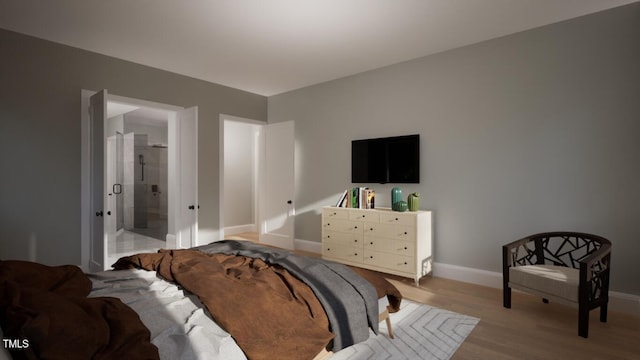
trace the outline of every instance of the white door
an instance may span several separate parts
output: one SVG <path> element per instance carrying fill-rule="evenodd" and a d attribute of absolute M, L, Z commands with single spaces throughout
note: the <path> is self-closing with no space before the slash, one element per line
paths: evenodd
<path fill-rule="evenodd" d="M 177 137 L 179 141 L 179 148 L 177 182 L 178 193 L 176 212 L 176 248 L 187 248 L 199 245 L 198 242 L 198 213 L 199 205 L 197 200 L 198 196 L 197 166 L 198 162 L 197 149 L 198 151 L 197 130 L 198 124 L 197 107 L 193 107 L 176 112 L 176 116 L 178 132 Z"/>
<path fill-rule="evenodd" d="M 107 137 L 107 157 L 106 155 L 107 160 L 105 169 L 107 180 L 105 190 L 108 193 L 106 207 L 107 214 L 104 218 L 105 230 L 108 241 L 115 239 L 117 231 L 117 221 L 118 211 L 116 203 L 117 189 L 117 139 L 116 135 L 112 135 Z"/>
<path fill-rule="evenodd" d="M 106 191 L 104 191 L 104 185 L 107 181 L 104 169 L 107 153 L 105 150 L 105 143 L 104 139 L 106 114 L 106 103 L 107 91 L 103 90 L 90 97 L 90 128 L 91 146 L 90 150 L 91 154 L 90 186 L 91 190 L 90 199 L 91 218 L 90 225 L 90 258 L 89 265 L 91 271 L 101 271 L 106 269 L 106 259 L 107 253 L 106 246 L 107 242 L 105 230 L 106 230 L 104 218 L 106 213 L 104 205 L 108 203 Z"/>
<path fill-rule="evenodd" d="M 294 123 L 291 121 L 264 125 L 264 157 L 261 186 L 260 199 L 260 227 L 259 238 L 260 242 L 287 249 L 294 249 L 294 225 L 295 207 L 293 202 L 294 190 Z"/>

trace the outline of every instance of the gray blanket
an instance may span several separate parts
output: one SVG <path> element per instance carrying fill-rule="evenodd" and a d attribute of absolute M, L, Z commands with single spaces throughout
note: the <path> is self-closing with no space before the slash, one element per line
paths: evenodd
<path fill-rule="evenodd" d="M 263 246 L 246 241 L 225 240 L 194 248 L 207 253 L 219 253 L 260 259 L 270 264 L 278 264 L 307 284 L 314 292 L 322 304 L 329 320 L 335 337 L 332 350 L 337 351 L 353 344 L 364 341 L 369 337 L 369 326 L 377 335 L 378 331 L 378 304 L 376 290 L 370 283 L 344 265 L 317 258 L 298 256 L 285 250 Z"/>

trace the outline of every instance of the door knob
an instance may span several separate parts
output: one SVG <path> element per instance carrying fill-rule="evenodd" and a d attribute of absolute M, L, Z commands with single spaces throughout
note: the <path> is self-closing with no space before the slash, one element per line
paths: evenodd
<path fill-rule="evenodd" d="M 100 212 L 96 212 L 96 216 L 103 216 L 103 211 L 98 211 Z"/>
<path fill-rule="evenodd" d="M 288 204 L 292 204 L 292 200 L 288 200 L 287 203 Z"/>
<path fill-rule="evenodd" d="M 107 215 L 111 215 L 111 211 L 107 211 Z"/>

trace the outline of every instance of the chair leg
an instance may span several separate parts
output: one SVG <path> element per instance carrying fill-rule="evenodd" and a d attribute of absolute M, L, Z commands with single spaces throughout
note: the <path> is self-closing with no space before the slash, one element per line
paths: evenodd
<path fill-rule="evenodd" d="M 579 336 L 586 338 L 588 338 L 589 316 L 589 309 L 585 303 L 585 305 L 581 304 L 579 304 L 579 317 L 578 330 Z"/>
<path fill-rule="evenodd" d="M 511 288 L 507 286 L 504 286 L 503 289 L 503 306 L 506 308 L 511 308 Z"/>
<path fill-rule="evenodd" d="M 608 303 L 606 302 L 600 306 L 600 321 L 603 322 L 607 322 L 607 313 Z"/>

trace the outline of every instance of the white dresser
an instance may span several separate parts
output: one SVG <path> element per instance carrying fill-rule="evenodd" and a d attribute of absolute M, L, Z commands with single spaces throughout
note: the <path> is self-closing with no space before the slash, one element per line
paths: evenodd
<path fill-rule="evenodd" d="M 421 277 L 431 272 L 432 266 L 432 211 L 402 212 L 396 212 L 386 208 L 374 209 L 360 209 L 329 207 L 323 207 L 322 212 L 322 256 L 329 260 L 377 271 L 412 278 L 417 283 Z"/>

